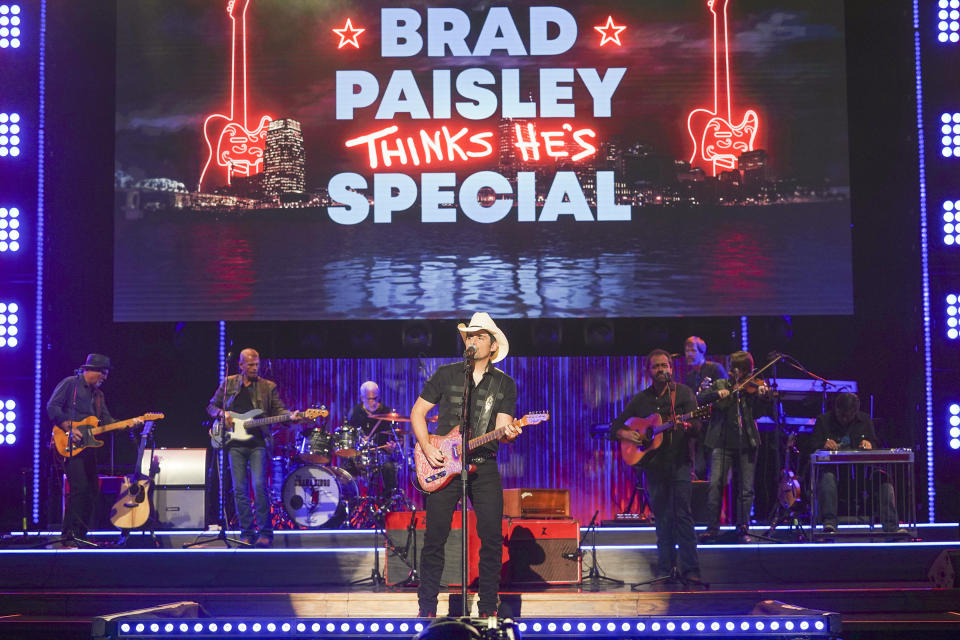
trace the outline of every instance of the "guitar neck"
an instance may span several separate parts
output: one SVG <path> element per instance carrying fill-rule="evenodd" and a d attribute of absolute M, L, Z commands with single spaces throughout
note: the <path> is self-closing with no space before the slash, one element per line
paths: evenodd
<path fill-rule="evenodd" d="M 98 435 L 102 433 L 129 427 L 140 418 L 131 419 L 115 422 L 110 424 L 96 427 L 92 429 L 93 435 Z"/>
<path fill-rule="evenodd" d="M 469 450 L 471 450 L 497 439 L 501 438 L 506 432 L 506 427 L 502 427 L 472 439 L 468 443 Z M 521 424 L 520 420 L 512 422 L 512 425 L 517 426 Z"/>
<path fill-rule="evenodd" d="M 245 423 L 245 427 L 254 427 L 277 423 L 280 422 L 289 421 L 291 413 L 286 413 L 281 415 L 271 417 L 251 419 Z"/>

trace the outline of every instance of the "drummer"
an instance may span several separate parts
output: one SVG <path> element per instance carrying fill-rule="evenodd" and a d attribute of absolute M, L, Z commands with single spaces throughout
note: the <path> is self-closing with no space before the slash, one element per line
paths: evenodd
<path fill-rule="evenodd" d="M 397 472 L 395 460 L 398 452 L 397 438 L 392 429 L 396 426 L 390 422 L 372 417 L 390 413 L 392 410 L 380 401 L 380 389 L 375 381 L 366 381 L 360 387 L 360 402 L 353 407 L 348 423 L 361 430 L 361 435 L 369 438 L 382 454 L 375 457 L 383 461 L 379 468 L 372 469 L 381 479 L 381 496 L 385 499 L 389 499 L 397 487 Z M 357 465 L 348 463 L 346 468 L 352 473 L 364 471 L 353 469 Z M 355 458 L 346 459 L 352 462 Z"/>

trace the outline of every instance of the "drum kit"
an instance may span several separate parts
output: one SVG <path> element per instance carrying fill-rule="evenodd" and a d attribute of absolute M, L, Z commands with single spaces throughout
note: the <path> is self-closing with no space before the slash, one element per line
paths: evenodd
<path fill-rule="evenodd" d="M 368 415 L 375 424 L 368 430 L 345 422 L 335 429 L 330 430 L 322 419 L 305 427 L 301 424 L 285 425 L 274 431 L 275 446 L 270 482 L 270 497 L 273 504 L 273 527 L 280 529 L 303 528 L 311 529 L 358 528 L 372 528 L 385 511 L 409 510 L 412 505 L 397 480 L 408 483 L 415 467 L 412 462 L 413 437 L 404 424 L 410 422 L 410 417 L 392 413 Z"/>

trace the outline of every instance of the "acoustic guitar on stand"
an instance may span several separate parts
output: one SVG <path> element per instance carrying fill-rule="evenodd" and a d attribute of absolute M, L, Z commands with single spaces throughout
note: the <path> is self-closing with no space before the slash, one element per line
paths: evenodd
<path fill-rule="evenodd" d="M 124 476 L 118 499 L 113 506 L 110 513 L 110 521 L 116 527 L 122 530 L 136 529 L 144 525 L 150 517 L 150 505 L 149 494 L 152 487 L 152 480 L 150 475 L 142 475 L 141 470 L 142 460 L 146 444 L 152 430 L 153 423 L 147 421 L 141 434 L 135 465 L 132 474 Z M 154 471 L 151 467 L 151 476 Z"/>
<path fill-rule="evenodd" d="M 136 418 L 116 422 L 99 427 L 99 420 L 94 416 L 90 416 L 81 421 L 71 422 L 71 427 L 79 429 L 81 436 L 81 441 L 70 444 L 70 432 L 54 426 L 52 432 L 53 443 L 60 455 L 66 458 L 73 457 L 85 449 L 93 447 L 101 447 L 104 443 L 94 437 L 102 433 L 120 429 L 124 429 L 143 422 L 159 420 L 165 417 L 163 413 L 148 413 Z"/>
<path fill-rule="evenodd" d="M 430 442 L 442 452 L 444 459 L 444 466 L 434 468 L 427 459 L 418 442 L 414 450 L 418 490 L 424 493 L 432 493 L 444 487 L 462 471 L 462 464 L 460 427 L 458 425 L 445 436 L 430 434 Z M 499 439 L 505 435 L 507 427 L 501 427 L 468 441 L 468 450 L 471 451 L 482 445 Z M 548 412 L 526 414 L 521 418 L 512 422 L 512 426 L 519 428 L 547 421 L 550 417 Z M 469 465 L 469 471 L 475 471 L 475 465 Z"/>

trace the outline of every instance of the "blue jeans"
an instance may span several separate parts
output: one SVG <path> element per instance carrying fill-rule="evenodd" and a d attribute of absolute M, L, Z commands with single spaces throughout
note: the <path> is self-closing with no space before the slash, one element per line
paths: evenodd
<path fill-rule="evenodd" d="M 717 448 L 712 450 L 711 455 L 707 508 L 709 520 L 709 530 L 717 530 L 719 526 L 723 490 L 727 483 L 732 466 L 737 466 L 739 474 L 739 489 L 736 495 L 736 524 L 743 527 L 748 526 L 754 498 L 754 480 L 757 450 L 749 448 L 739 449 L 729 449 Z"/>
<path fill-rule="evenodd" d="M 655 519 L 657 537 L 658 559 L 656 574 L 660 576 L 669 575 L 676 566 L 681 576 L 699 573 L 697 544 L 691 507 L 692 489 L 691 464 L 682 464 L 672 469 L 649 469 L 645 471 L 648 492 Z"/>
<path fill-rule="evenodd" d="M 262 536 L 272 539 L 273 535 L 270 506 L 268 495 L 267 472 L 268 457 L 265 447 L 254 447 L 230 446 L 228 450 L 234 493 L 234 498 L 242 536 L 253 537 L 258 532 Z M 256 521 L 251 507 L 249 489 L 249 482 L 252 481 Z"/>
<path fill-rule="evenodd" d="M 895 502 L 895 494 L 893 485 L 883 473 L 875 471 L 869 474 L 869 483 L 862 478 L 858 481 L 848 476 L 841 479 L 841 483 L 845 485 L 848 502 L 848 510 L 852 513 L 857 513 L 856 504 L 861 496 L 857 495 L 859 491 L 869 491 L 870 495 L 869 505 L 862 505 L 865 512 L 868 508 L 871 521 L 879 520 L 884 531 L 889 532 L 896 531 L 900 525 Z M 820 515 L 823 524 L 836 527 L 838 523 L 838 477 L 833 471 L 826 471 L 819 477 L 817 489 Z M 854 489 L 850 490 L 852 484 Z"/>

